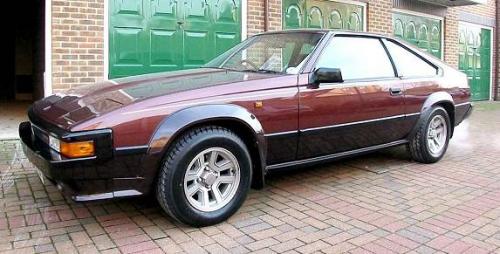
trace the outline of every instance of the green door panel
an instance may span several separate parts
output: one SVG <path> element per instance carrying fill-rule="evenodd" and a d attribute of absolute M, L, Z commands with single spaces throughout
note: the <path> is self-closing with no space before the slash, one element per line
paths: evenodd
<path fill-rule="evenodd" d="M 147 43 L 149 42 L 150 49 L 144 52 L 150 61 L 148 65 L 140 73 L 157 72 L 168 70 L 174 70 L 182 68 L 182 56 L 176 48 L 174 45 L 182 45 L 182 37 L 180 32 L 176 29 L 177 23 L 178 10 L 177 1 L 173 0 L 151 0 L 149 9 L 150 7 L 151 14 L 148 22 L 149 37 L 145 38 L 144 43 L 144 48 L 148 47 Z M 132 73 L 124 73 L 124 75 L 129 75 Z"/>
<path fill-rule="evenodd" d="M 183 1 L 171 0 L 110 0 L 109 57 L 109 77 L 113 78 L 147 73 L 185 69 L 199 67 L 241 41 L 241 2 L 230 0 L 187 0 Z"/>
<path fill-rule="evenodd" d="M 441 59 L 442 47 L 441 42 L 442 24 L 440 20 L 408 14 L 394 13 L 393 16 L 393 25 L 394 35 L 407 41 L 423 50 Z"/>
<path fill-rule="evenodd" d="M 121 0 L 111 0 L 114 7 L 110 12 L 114 26 L 110 31 L 109 37 L 110 43 L 109 48 L 110 52 L 114 52 L 114 54 L 110 54 L 110 63 L 124 72 L 129 72 L 133 74 L 141 73 L 146 63 L 146 58 L 142 49 L 142 42 L 147 35 L 143 27 L 143 23 L 145 22 L 146 10 L 141 1 Z"/>
<path fill-rule="evenodd" d="M 284 0 L 283 3 L 283 23 L 284 21 L 283 28 L 286 29 L 295 29 L 304 27 L 303 19 L 304 19 L 303 7 L 301 3 L 300 5 L 298 0 Z"/>
<path fill-rule="evenodd" d="M 283 0 L 283 29 L 310 28 L 317 28 L 340 29 L 356 31 L 364 31 L 364 21 L 363 19 L 365 10 L 364 6 L 360 5 L 321 0 Z"/>
<path fill-rule="evenodd" d="M 216 11 L 217 12 L 213 13 L 215 22 L 213 26 L 215 32 L 213 35 L 214 37 L 212 41 L 214 42 L 213 49 L 212 57 L 217 56 L 226 51 L 241 41 L 241 37 L 240 8 L 239 4 L 241 1 L 226 0 L 213 1 L 212 3 Z"/>
<path fill-rule="evenodd" d="M 320 8 L 316 6 L 312 6 L 308 11 L 307 23 L 307 27 L 310 28 L 316 28 L 320 29 L 324 27 L 323 20 L 323 14 Z"/>
<path fill-rule="evenodd" d="M 349 19 L 349 22 L 347 28 L 352 31 L 361 31 L 362 29 L 362 23 L 361 18 L 358 13 L 354 12 L 351 12 Z"/>
<path fill-rule="evenodd" d="M 465 73 L 468 77 L 473 100 L 488 100 L 490 96 L 491 68 L 491 30 L 464 24 L 460 24 L 459 29 L 459 69 Z"/>

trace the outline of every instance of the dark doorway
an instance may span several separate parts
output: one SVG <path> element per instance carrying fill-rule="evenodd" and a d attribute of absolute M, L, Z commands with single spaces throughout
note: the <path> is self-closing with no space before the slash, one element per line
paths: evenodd
<path fill-rule="evenodd" d="M 45 62 L 44 58 L 45 32 L 45 0 L 30 0 L 28 1 L 14 1 L 14 6 L 13 15 L 7 15 L 9 20 L 4 21 L 9 27 L 8 46 L 5 60 L 9 62 L 3 66 L 8 66 L 7 71 L 8 77 L 6 82 L 0 90 L 0 100 L 25 100 L 29 101 L 43 97 L 44 77 L 44 69 Z"/>

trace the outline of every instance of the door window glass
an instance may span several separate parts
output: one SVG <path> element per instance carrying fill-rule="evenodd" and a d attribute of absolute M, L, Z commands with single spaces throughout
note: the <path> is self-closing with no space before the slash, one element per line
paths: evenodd
<path fill-rule="evenodd" d="M 399 76 L 406 77 L 418 77 L 433 76 L 437 74 L 437 69 L 433 66 L 422 59 L 414 53 L 394 42 L 385 40 L 385 43 L 390 54 L 396 66 Z"/>
<path fill-rule="evenodd" d="M 323 51 L 316 65 L 317 68 L 325 67 L 328 68 L 340 68 L 344 80 L 361 79 L 386 78 L 394 77 L 395 76 L 393 67 L 388 56 L 379 39 L 373 38 L 351 37 L 335 37 Z"/>

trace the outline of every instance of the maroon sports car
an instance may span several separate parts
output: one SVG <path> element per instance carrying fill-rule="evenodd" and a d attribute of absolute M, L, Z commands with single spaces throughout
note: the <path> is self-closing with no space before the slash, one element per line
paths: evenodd
<path fill-rule="evenodd" d="M 424 163 L 435 163 L 443 157 L 454 129 L 471 112 L 470 93 L 466 76 L 432 57 L 397 39 L 372 34 L 317 30 L 296 30 L 261 34 L 246 40 L 199 69 L 144 75 L 113 80 L 51 96 L 36 102 L 29 110 L 29 122 L 22 123 L 19 128 L 25 151 L 30 161 L 37 166 L 42 179 L 48 178 L 76 201 L 84 201 L 155 193 L 160 204 L 169 215 L 181 222 L 195 226 L 215 224 L 231 216 L 242 204 L 250 187 L 263 187 L 266 173 L 273 170 L 328 161 L 399 145 L 406 145 L 414 160 Z"/>

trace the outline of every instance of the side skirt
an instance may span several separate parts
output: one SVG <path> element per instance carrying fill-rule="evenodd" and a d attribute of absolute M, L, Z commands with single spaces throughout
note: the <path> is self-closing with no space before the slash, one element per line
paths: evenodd
<path fill-rule="evenodd" d="M 400 140 L 384 144 L 367 147 L 354 150 L 348 151 L 327 155 L 311 158 L 293 161 L 276 164 L 267 166 L 266 171 L 280 169 L 289 167 L 304 166 L 316 164 L 340 159 L 357 155 L 368 153 L 379 150 L 400 145 L 407 144 L 409 140 Z"/>

